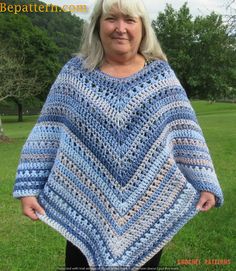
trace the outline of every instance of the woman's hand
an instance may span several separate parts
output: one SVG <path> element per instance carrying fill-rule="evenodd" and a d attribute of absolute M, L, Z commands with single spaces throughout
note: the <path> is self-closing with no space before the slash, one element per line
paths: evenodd
<path fill-rule="evenodd" d="M 39 219 L 35 213 L 36 211 L 42 215 L 46 214 L 45 213 L 44 209 L 40 206 L 38 202 L 36 197 L 32 196 L 28 196 L 26 197 L 22 197 L 21 200 L 23 214 L 31 219 L 31 220 L 35 221 Z"/>
<path fill-rule="evenodd" d="M 213 207 L 215 206 L 216 202 L 214 194 L 213 194 L 210 192 L 205 191 L 201 191 L 201 195 L 196 207 L 196 209 L 200 210 L 201 211 L 207 211 Z"/>

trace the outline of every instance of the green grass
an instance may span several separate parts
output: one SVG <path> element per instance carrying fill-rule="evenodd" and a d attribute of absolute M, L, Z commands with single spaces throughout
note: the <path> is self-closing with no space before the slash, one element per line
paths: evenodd
<path fill-rule="evenodd" d="M 181 259 L 199 259 L 202 265 L 196 265 L 180 266 L 180 271 L 206 271 L 211 270 L 236 271 L 236 266 L 235 262 L 236 256 L 235 242 L 236 234 L 235 226 L 236 176 L 236 104 L 220 103 L 210 104 L 203 101 L 195 101 L 192 103 L 197 113 L 199 122 L 202 128 L 209 147 L 220 182 L 224 193 L 225 202 L 222 208 L 215 208 L 205 213 L 201 213 L 183 227 L 177 235 L 165 247 L 161 261 L 161 266 L 177 266 L 176 262 Z M 57 267 L 62 266 L 64 262 L 65 239 L 41 221 L 33 222 L 21 215 L 20 202 L 12 198 L 12 192 L 17 164 L 22 146 L 25 141 L 38 116 L 25 117 L 24 123 L 16 123 L 16 117 L 6 116 L 2 118 L 6 135 L 10 137 L 11 141 L 7 143 L 0 143 L 0 218 L 0 271 L 16 271 L 20 270 L 29 271 L 56 271 Z M 231 265 L 207 265 L 203 263 L 207 259 L 227 259 L 231 260 Z"/>
<path fill-rule="evenodd" d="M 29 133 L 37 119 L 37 116 L 30 116 L 25 118 L 23 123 L 16 123 L 16 116 L 8 116 L 2 118 L 5 134 L 12 140 L 7 143 L 0 143 L 0 159 L 1 163 L 0 170 L 0 253 L 0 271 L 16 271 L 20 270 L 29 271 L 55 271 L 57 267 L 62 266 L 64 262 L 64 250 L 65 242 L 63 238 L 45 224 L 39 221 L 33 222 L 21 214 L 20 201 L 12 198 L 12 191 L 16 170 L 21 149 Z"/>

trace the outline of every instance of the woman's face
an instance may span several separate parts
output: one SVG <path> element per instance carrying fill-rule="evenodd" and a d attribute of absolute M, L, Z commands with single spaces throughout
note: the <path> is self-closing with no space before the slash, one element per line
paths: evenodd
<path fill-rule="evenodd" d="M 117 55 L 129 54 L 133 55 L 137 53 L 142 39 L 142 22 L 140 17 L 133 17 L 126 15 L 122 14 L 118 9 L 114 7 L 108 14 L 102 16 L 100 20 L 100 38 L 106 55 Z"/>

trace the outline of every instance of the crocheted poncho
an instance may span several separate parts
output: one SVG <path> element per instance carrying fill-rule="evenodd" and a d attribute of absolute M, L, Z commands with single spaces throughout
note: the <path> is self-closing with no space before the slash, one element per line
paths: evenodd
<path fill-rule="evenodd" d="M 90 71 L 83 68 L 83 59 L 77 56 L 66 63 L 51 88 L 38 120 L 23 147 L 16 176 L 13 196 L 17 198 L 25 196 L 37 196 L 39 202 L 46 212 L 45 216 L 38 214 L 39 218 L 56 230 L 78 247 L 84 253 L 92 270 L 111 270 L 111 266 L 119 270 L 137 270 L 156 254 L 186 223 L 198 213 L 196 206 L 202 190 L 214 193 L 216 197 L 216 208 L 223 204 L 222 190 L 217 179 L 208 149 L 194 112 L 184 90 L 172 69 L 166 61 L 154 60 L 138 72 L 128 77 L 122 78 L 113 77 L 97 69 Z"/>

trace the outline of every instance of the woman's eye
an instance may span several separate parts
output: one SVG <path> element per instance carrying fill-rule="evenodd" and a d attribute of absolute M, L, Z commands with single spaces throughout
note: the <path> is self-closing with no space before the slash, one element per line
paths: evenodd
<path fill-rule="evenodd" d="M 133 18 L 127 18 L 127 21 L 130 22 L 135 22 L 137 21 Z"/>
<path fill-rule="evenodd" d="M 116 19 L 113 17 L 108 17 L 107 16 L 106 20 L 112 21 Z"/>

